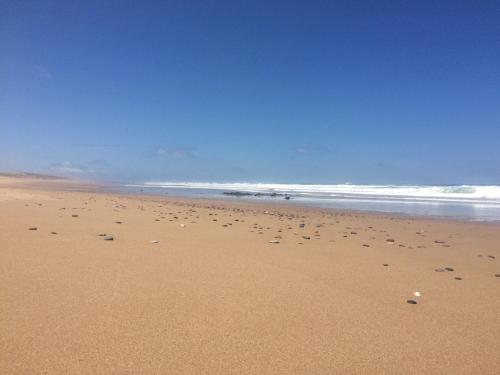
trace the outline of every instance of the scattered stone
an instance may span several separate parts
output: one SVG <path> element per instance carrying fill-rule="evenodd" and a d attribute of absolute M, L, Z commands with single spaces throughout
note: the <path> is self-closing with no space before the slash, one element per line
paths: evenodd
<path fill-rule="evenodd" d="M 104 233 L 100 233 L 97 235 L 102 237 L 107 235 Z"/>
<path fill-rule="evenodd" d="M 453 279 L 458 280 L 462 280 L 462 277 L 456 277 Z"/>
<path fill-rule="evenodd" d="M 57 235 L 57 232 L 53 231 L 54 232 L 50 232 L 52 233 L 50 234 Z"/>
<path fill-rule="evenodd" d="M 270 241 L 269 242 L 269 243 L 274 244 L 278 244 L 281 242 L 277 240 L 272 240 Z"/>
<path fill-rule="evenodd" d="M 361 246 L 366 247 L 370 247 L 370 245 L 368 244 L 364 244 Z"/>
<path fill-rule="evenodd" d="M 308 236 L 302 236 L 303 239 L 310 240 L 310 237 Z"/>
<path fill-rule="evenodd" d="M 383 266 L 388 267 L 389 265 L 390 264 L 384 263 Z"/>
<path fill-rule="evenodd" d="M 496 257 L 492 255 L 488 255 L 487 257 L 492 259 L 496 259 Z"/>
<path fill-rule="evenodd" d="M 185 224 L 180 224 L 181 227 L 185 227 Z"/>
<path fill-rule="evenodd" d="M 104 240 L 109 241 L 113 241 L 114 240 L 113 236 L 106 236 L 105 235 Z"/>
<path fill-rule="evenodd" d="M 78 217 L 80 215 L 74 214 L 73 213 L 72 217 Z"/>
<path fill-rule="evenodd" d="M 155 240 L 151 240 L 152 245 L 153 244 L 156 244 L 160 241 Z"/>
<path fill-rule="evenodd" d="M 413 294 L 417 297 L 420 297 L 421 295 L 421 293 L 417 291 L 418 292 L 416 292 Z"/>
<path fill-rule="evenodd" d="M 410 300 L 405 301 L 409 304 L 411 304 L 416 305 L 417 303 L 417 301 L 409 299 Z"/>
<path fill-rule="evenodd" d="M 445 270 L 451 272 L 455 271 L 454 270 L 453 268 L 449 267 L 445 267 Z"/>
<path fill-rule="evenodd" d="M 117 221 L 114 223 L 118 224 L 122 224 L 122 222 L 121 221 Z"/>
<path fill-rule="evenodd" d="M 500 273 L 496 273 L 498 274 L 495 274 L 495 277 L 500 277 Z"/>
<path fill-rule="evenodd" d="M 434 240 L 434 243 L 439 244 L 445 244 L 446 242 L 442 240 Z"/>
<path fill-rule="evenodd" d="M 305 226 L 304 222 L 303 224 L 302 222 L 300 225 L 299 223 L 299 228 L 304 228 Z"/>
<path fill-rule="evenodd" d="M 39 228 L 35 227 L 30 227 L 29 230 L 34 231 L 35 231 Z"/>
<path fill-rule="evenodd" d="M 387 244 L 388 243 L 392 243 L 391 244 L 395 242 L 395 240 L 391 238 L 390 238 L 386 239 Z"/>
<path fill-rule="evenodd" d="M 438 268 L 434 270 L 436 271 L 434 272 L 445 272 L 445 269 L 440 268 Z"/>

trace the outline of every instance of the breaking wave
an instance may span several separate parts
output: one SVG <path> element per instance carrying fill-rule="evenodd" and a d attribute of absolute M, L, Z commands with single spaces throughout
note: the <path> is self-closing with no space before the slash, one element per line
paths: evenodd
<path fill-rule="evenodd" d="M 343 184 L 328 185 L 322 184 L 278 184 L 256 183 L 226 183 L 204 182 L 147 182 L 142 185 L 132 185 L 144 187 L 179 189 L 199 189 L 215 191 L 219 190 L 226 191 L 233 191 L 253 193 L 276 193 L 299 197 L 320 198 L 364 198 L 382 199 L 387 198 L 405 200 L 418 200 L 445 202 L 492 203 L 500 204 L 500 186 L 492 185 L 488 186 L 474 185 L 438 185 L 434 186 L 420 185 L 365 185 Z"/>

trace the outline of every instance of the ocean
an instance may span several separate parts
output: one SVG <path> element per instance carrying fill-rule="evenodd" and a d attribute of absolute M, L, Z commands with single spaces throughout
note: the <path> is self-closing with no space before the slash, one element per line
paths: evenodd
<path fill-rule="evenodd" d="M 289 184 L 243 183 L 187 182 L 146 182 L 142 183 L 128 184 L 124 187 L 128 191 L 159 195 L 169 194 L 173 196 L 214 198 L 236 200 L 260 201 L 267 200 L 289 204 L 296 204 L 315 207 L 360 211 L 404 214 L 418 216 L 428 216 L 457 219 L 471 221 L 500 221 L 500 186 L 494 185 L 487 186 L 473 185 L 365 185 L 343 184 L 330 185 L 320 184 Z"/>

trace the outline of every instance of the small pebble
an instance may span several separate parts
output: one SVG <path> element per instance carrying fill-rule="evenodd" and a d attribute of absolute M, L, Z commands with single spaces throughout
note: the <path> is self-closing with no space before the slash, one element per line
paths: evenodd
<path fill-rule="evenodd" d="M 281 242 L 277 240 L 272 240 L 270 241 L 269 242 L 269 243 L 274 244 L 278 244 Z"/>
<path fill-rule="evenodd" d="M 29 230 L 34 231 L 35 231 L 39 228 L 35 227 L 30 227 Z"/>
<path fill-rule="evenodd" d="M 462 277 L 456 277 L 453 279 L 458 280 L 462 280 Z"/>
<path fill-rule="evenodd" d="M 418 303 L 414 300 L 408 299 L 410 300 L 405 301 L 409 304 L 414 304 L 414 305 Z"/>
<path fill-rule="evenodd" d="M 445 270 L 451 272 L 455 271 L 454 270 L 453 268 L 449 267 L 445 267 Z"/>
<path fill-rule="evenodd" d="M 436 270 L 435 268 L 435 272 L 445 272 L 445 270 L 441 268 L 437 268 Z"/>
<path fill-rule="evenodd" d="M 51 232 L 51 234 L 56 235 L 58 233 L 56 232 Z"/>
<path fill-rule="evenodd" d="M 156 244 L 160 241 L 155 240 L 151 240 L 152 245 L 153 244 Z"/>
<path fill-rule="evenodd" d="M 109 241 L 113 241 L 114 240 L 113 236 L 107 236 L 103 238 L 105 239 L 103 240 Z"/>
<path fill-rule="evenodd" d="M 420 297 L 421 295 L 421 293 L 417 291 L 418 292 L 416 292 L 413 294 L 417 297 Z"/>
<path fill-rule="evenodd" d="M 390 265 L 386 263 L 384 264 L 382 265 L 386 267 Z"/>

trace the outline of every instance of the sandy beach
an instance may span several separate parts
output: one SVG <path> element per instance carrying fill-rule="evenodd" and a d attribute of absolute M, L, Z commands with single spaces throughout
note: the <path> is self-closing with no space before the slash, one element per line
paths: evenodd
<path fill-rule="evenodd" d="M 498 374 L 500 367 L 500 225 L 385 215 L 353 213 L 267 204 L 119 195 L 69 181 L 0 177 L 0 373 L 5 374 L 364 374 Z"/>

